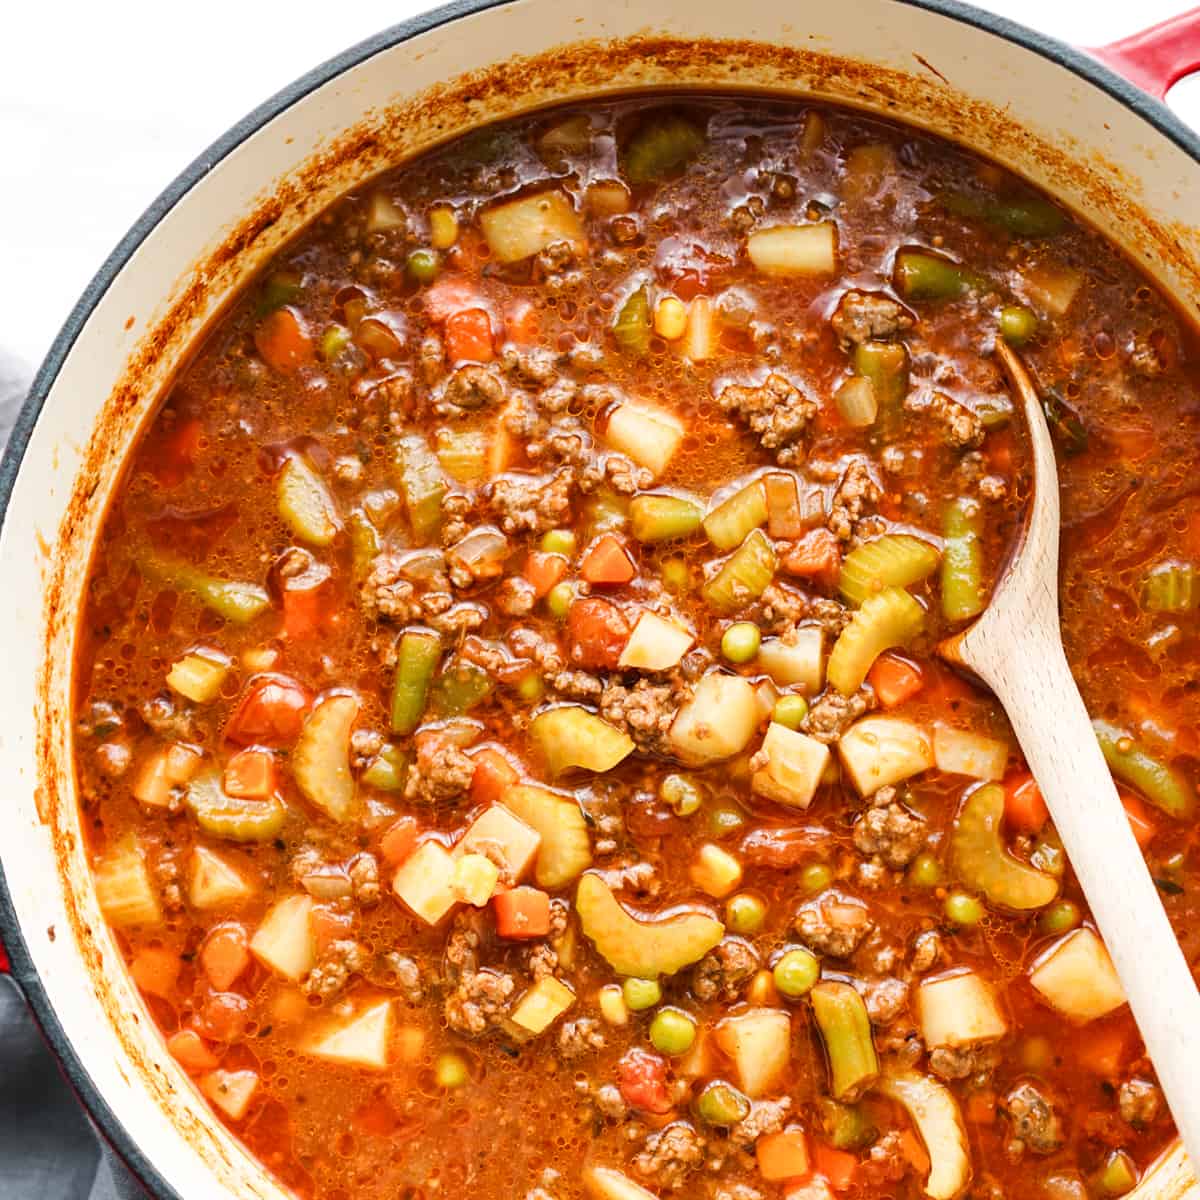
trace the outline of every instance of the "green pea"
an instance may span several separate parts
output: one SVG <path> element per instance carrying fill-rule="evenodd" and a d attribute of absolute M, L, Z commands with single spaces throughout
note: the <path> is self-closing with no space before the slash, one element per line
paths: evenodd
<path fill-rule="evenodd" d="M 786 694 L 779 697 L 773 708 L 771 716 L 772 721 L 793 730 L 798 729 L 808 713 L 808 704 L 805 698 L 797 694 Z"/>
<path fill-rule="evenodd" d="M 730 625 L 725 631 L 721 640 L 721 652 L 726 659 L 735 664 L 749 663 L 758 653 L 761 641 L 761 632 L 753 622 L 741 621 Z"/>
<path fill-rule="evenodd" d="M 782 996 L 794 999 L 799 998 L 807 994 L 820 978 L 820 961 L 808 950 L 797 948 L 784 953 L 773 968 L 773 976 L 776 987 Z"/>
<path fill-rule="evenodd" d="M 960 891 L 954 891 L 947 896 L 944 903 L 944 913 L 952 924 L 963 927 L 970 927 L 979 923 L 985 916 L 984 906 L 976 897 Z"/>
<path fill-rule="evenodd" d="M 407 259 L 406 268 L 411 279 L 416 283 L 422 285 L 427 285 L 433 282 L 438 275 L 440 266 L 438 256 L 434 251 L 427 249 L 417 249 L 412 252 Z"/>
<path fill-rule="evenodd" d="M 435 1062 L 434 1073 L 438 1086 L 447 1089 L 458 1088 L 468 1081 L 469 1074 L 467 1064 L 461 1055 L 453 1052 L 446 1052 L 439 1055 Z"/>
<path fill-rule="evenodd" d="M 753 934 L 762 928 L 766 917 L 767 907 L 764 901 L 751 893 L 737 893 L 726 902 L 726 924 L 733 932 L 741 934 Z"/>
<path fill-rule="evenodd" d="M 541 548 L 544 552 L 562 555 L 569 558 L 574 555 L 577 547 L 577 539 L 575 533 L 568 529 L 552 529 L 545 533 L 541 540 Z"/>
<path fill-rule="evenodd" d="M 1050 904 L 1040 915 L 1037 922 L 1039 931 L 1048 935 L 1065 933 L 1079 926 L 1082 920 L 1082 914 L 1077 904 L 1070 900 L 1062 899 Z"/>
<path fill-rule="evenodd" d="M 658 1004 L 662 997 L 661 987 L 657 980 L 649 979 L 627 978 L 622 985 L 622 991 L 626 1006 L 632 1011 L 643 1011 L 653 1007 Z"/>
<path fill-rule="evenodd" d="M 563 581 L 555 585 L 546 596 L 546 602 L 548 610 L 555 619 L 564 620 L 574 599 L 574 590 L 572 585 L 568 582 Z"/>
<path fill-rule="evenodd" d="M 912 862 L 907 871 L 907 880 L 911 886 L 925 889 L 935 887 L 941 882 L 942 876 L 941 866 L 936 857 L 929 853 L 925 852 L 918 855 Z"/>
<path fill-rule="evenodd" d="M 335 324 L 328 327 L 323 334 L 321 342 L 321 358 L 326 362 L 330 362 L 338 356 L 349 344 L 351 340 L 350 330 L 339 324 Z"/>
<path fill-rule="evenodd" d="M 1005 340 L 1011 345 L 1022 346 L 1037 333 L 1038 323 L 1035 313 L 1022 306 L 1005 306 L 1000 313 L 999 319 L 1000 331 Z"/>
<path fill-rule="evenodd" d="M 529 703 L 533 703 L 542 698 L 545 690 L 544 682 L 541 676 L 535 673 L 530 673 L 523 676 L 518 683 L 517 692 L 521 699 Z"/>
<path fill-rule="evenodd" d="M 674 1056 L 686 1053 L 694 1043 L 696 1035 L 696 1024 L 691 1016 L 678 1008 L 665 1008 L 658 1011 L 650 1023 L 649 1035 L 652 1045 L 663 1054 Z"/>
<path fill-rule="evenodd" d="M 686 562 L 680 558 L 669 558 L 663 562 L 661 570 L 662 581 L 665 588 L 672 593 L 677 593 L 687 590 L 691 581 L 691 571 Z"/>
<path fill-rule="evenodd" d="M 720 1126 L 730 1126 L 745 1118 L 750 1112 L 750 1102 L 743 1094 L 729 1084 L 722 1081 L 717 1081 L 708 1085 L 701 1094 L 697 1102 L 697 1110 L 701 1118 L 710 1124 Z"/>
<path fill-rule="evenodd" d="M 660 799 L 674 810 L 679 817 L 692 816 L 701 807 L 703 796 L 699 787 L 686 777 L 673 773 L 664 777 L 660 784 L 659 791 Z"/>
<path fill-rule="evenodd" d="M 826 863 L 813 863 L 804 867 L 800 874 L 800 884 L 802 891 L 808 894 L 814 894 L 827 888 L 833 881 L 833 871 Z"/>
<path fill-rule="evenodd" d="M 1095 1177 L 1096 1188 L 1101 1195 L 1107 1197 L 1115 1197 L 1124 1195 L 1132 1190 L 1138 1182 L 1138 1171 L 1132 1159 L 1124 1150 L 1113 1150 L 1104 1165 Z"/>
<path fill-rule="evenodd" d="M 727 805 L 717 805 L 710 809 L 708 816 L 709 829 L 715 838 L 722 838 L 739 830 L 745 823 L 745 817 L 739 808 Z"/>

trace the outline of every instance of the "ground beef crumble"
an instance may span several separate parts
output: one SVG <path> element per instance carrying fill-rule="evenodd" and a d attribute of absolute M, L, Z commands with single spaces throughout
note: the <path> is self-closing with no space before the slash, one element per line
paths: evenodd
<path fill-rule="evenodd" d="M 854 346 L 872 340 L 888 339 L 913 328 L 914 318 L 902 304 L 882 293 L 860 291 L 852 289 L 844 294 L 831 318 L 831 324 L 843 351 L 849 351 Z"/>
<path fill-rule="evenodd" d="M 1163 1099 L 1161 1091 L 1153 1081 L 1136 1077 L 1123 1082 L 1118 1089 L 1118 1107 L 1122 1120 L 1136 1128 L 1143 1128 L 1153 1123 L 1163 1111 Z"/>
<path fill-rule="evenodd" d="M 858 525 L 866 517 L 868 507 L 877 503 L 883 494 L 883 488 L 876 476 L 872 464 L 864 457 L 853 457 L 847 464 L 833 497 L 827 527 L 841 542 L 849 542 L 856 534 Z"/>
<path fill-rule="evenodd" d="M 1065 1134 L 1062 1121 L 1050 1100 L 1036 1084 L 1023 1080 L 1006 1095 L 1001 1106 L 1011 1122 L 1012 1137 L 1004 1149 L 1012 1157 L 1017 1158 L 1027 1149 L 1036 1154 L 1052 1154 L 1065 1142 Z"/>
<path fill-rule="evenodd" d="M 569 469 L 561 469 L 548 479 L 535 476 L 512 474 L 499 477 L 490 486 L 489 504 L 504 532 L 511 534 L 521 532 L 541 533 L 557 526 L 568 524 L 571 516 L 571 500 L 575 482 L 574 472 Z"/>
<path fill-rule="evenodd" d="M 801 730 L 820 742 L 828 744 L 838 741 L 851 725 L 877 704 L 873 691 L 865 688 L 847 697 L 831 687 L 814 700 L 800 726 Z"/>
<path fill-rule="evenodd" d="M 796 442 L 817 412 L 817 405 L 779 372 L 771 372 L 760 386 L 727 384 L 716 397 L 723 411 L 738 415 L 759 438 L 763 448 L 774 451 L 778 463 L 785 465 L 798 461 L 799 451 Z"/>
<path fill-rule="evenodd" d="M 406 778 L 404 796 L 409 803 L 431 805 L 453 803 L 464 798 L 472 780 L 476 763 L 457 746 L 436 735 L 419 735 L 416 740 L 416 753 Z"/>
<path fill-rule="evenodd" d="M 890 868 L 898 870 L 908 865 L 924 846 L 926 838 L 925 822 L 893 798 L 895 789 L 883 789 L 891 794 L 880 803 L 877 793 L 872 806 L 861 815 L 853 827 L 853 842 L 861 854 L 878 857 Z"/>
<path fill-rule="evenodd" d="M 982 421 L 970 408 L 942 392 L 934 392 L 924 398 L 915 393 L 906 398 L 905 406 L 908 411 L 928 415 L 941 429 L 945 443 L 953 449 L 965 450 L 977 449 L 983 442 L 986 432 Z"/>
<path fill-rule="evenodd" d="M 366 964 L 367 956 L 363 947 L 356 940 L 340 939 L 331 943 L 318 963 L 309 973 L 302 983 L 302 990 L 308 995 L 318 996 L 324 1000 L 328 1000 L 340 993 L 352 974 L 360 972 Z"/>
<path fill-rule="evenodd" d="M 793 924 L 795 931 L 804 943 L 820 953 L 843 959 L 854 953 L 874 927 L 867 907 L 858 899 L 834 889 L 828 889 L 798 908 Z"/>
<path fill-rule="evenodd" d="M 692 973 L 691 990 L 698 1000 L 709 1001 L 719 997 L 727 1003 L 736 999 L 744 986 L 759 968 L 759 956 L 750 943 L 738 937 L 726 937 L 695 966 Z"/>
<path fill-rule="evenodd" d="M 641 678 L 631 688 L 616 682 L 606 684 L 600 698 L 600 712 L 604 719 L 626 731 L 640 750 L 645 753 L 666 754 L 669 750 L 667 735 L 678 711 L 691 695 L 691 691 L 682 681 L 659 684 Z"/>
<path fill-rule="evenodd" d="M 671 1190 L 681 1187 L 688 1175 L 704 1163 L 706 1156 L 706 1141 L 688 1122 L 675 1122 L 664 1129 L 647 1137 L 644 1149 L 633 1160 L 633 1170 L 651 1186 Z"/>

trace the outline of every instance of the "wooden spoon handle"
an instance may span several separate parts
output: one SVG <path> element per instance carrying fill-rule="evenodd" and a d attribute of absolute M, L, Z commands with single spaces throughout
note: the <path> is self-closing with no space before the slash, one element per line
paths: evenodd
<path fill-rule="evenodd" d="M 1055 629 L 1043 621 L 1032 621 L 1015 637 L 1009 636 L 1004 658 L 994 658 L 987 682 L 1002 701 L 1028 763 L 1046 799 L 1073 868 L 1086 895 L 1097 926 L 1111 954 L 1180 1133 L 1193 1162 L 1200 1165 L 1200 1104 L 1195 1103 L 1200 1072 L 1200 995 L 1128 822 Z"/>

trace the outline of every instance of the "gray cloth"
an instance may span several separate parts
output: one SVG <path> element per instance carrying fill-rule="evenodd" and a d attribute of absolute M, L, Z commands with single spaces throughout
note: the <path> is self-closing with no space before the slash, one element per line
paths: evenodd
<path fill-rule="evenodd" d="M 100 1140 L 44 1043 L 15 984 L 0 975 L 0 1200 L 146 1200 L 144 1192 Z M 0 350 L 0 452 L 6 443 L 31 376 L 24 364 Z"/>

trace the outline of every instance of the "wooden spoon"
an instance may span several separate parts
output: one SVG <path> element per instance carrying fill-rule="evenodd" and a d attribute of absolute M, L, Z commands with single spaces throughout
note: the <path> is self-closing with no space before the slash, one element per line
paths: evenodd
<path fill-rule="evenodd" d="M 1200 1164 L 1200 993 L 1173 932 L 1132 831 L 1066 659 L 1059 624 L 1058 583 L 1060 511 L 1056 463 L 1050 434 L 1037 393 L 1021 359 L 999 339 L 995 349 L 1023 406 L 1031 438 L 1034 461 L 1034 495 L 1024 532 L 986 610 L 965 630 L 941 644 L 937 652 L 952 663 L 967 668 L 987 684 L 1003 704 L 1027 762 L 1039 786 L 1122 983 L 1183 1142 L 1194 1164 Z"/>

